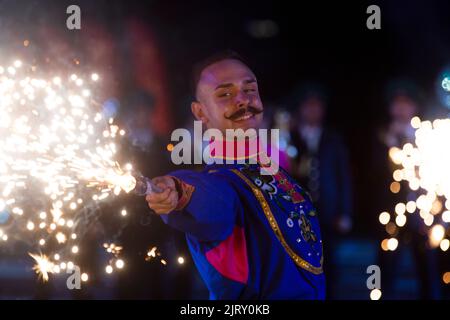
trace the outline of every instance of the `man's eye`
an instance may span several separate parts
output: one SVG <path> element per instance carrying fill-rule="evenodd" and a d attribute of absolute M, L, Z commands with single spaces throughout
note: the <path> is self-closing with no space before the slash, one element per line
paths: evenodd
<path fill-rule="evenodd" d="M 250 89 L 245 89 L 244 92 L 247 93 L 252 93 L 256 92 L 256 90 L 252 88 L 248 88 Z"/>
<path fill-rule="evenodd" d="M 231 93 L 227 92 L 223 92 L 225 93 L 221 93 L 217 96 L 220 98 L 224 97 L 228 97 L 231 96 Z"/>

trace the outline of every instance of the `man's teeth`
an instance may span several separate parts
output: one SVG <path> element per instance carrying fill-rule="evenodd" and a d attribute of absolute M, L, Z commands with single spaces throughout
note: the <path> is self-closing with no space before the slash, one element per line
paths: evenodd
<path fill-rule="evenodd" d="M 242 116 L 236 119 L 238 121 L 246 120 L 252 117 L 253 115 L 253 113 L 247 113 Z"/>

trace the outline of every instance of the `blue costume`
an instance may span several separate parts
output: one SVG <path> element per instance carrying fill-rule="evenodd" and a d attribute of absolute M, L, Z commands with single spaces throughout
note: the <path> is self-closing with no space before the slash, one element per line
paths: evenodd
<path fill-rule="evenodd" d="M 210 292 L 210 299 L 325 299 L 325 280 L 322 268 L 322 244 L 317 214 L 307 193 L 282 169 L 272 175 L 262 175 L 260 162 L 253 164 L 239 164 L 235 161 L 231 164 L 210 164 L 201 172 L 182 170 L 169 174 L 175 179 L 180 196 L 178 207 L 172 212 L 166 215 L 161 215 L 165 223 L 186 233 L 187 240 L 194 262 Z"/>

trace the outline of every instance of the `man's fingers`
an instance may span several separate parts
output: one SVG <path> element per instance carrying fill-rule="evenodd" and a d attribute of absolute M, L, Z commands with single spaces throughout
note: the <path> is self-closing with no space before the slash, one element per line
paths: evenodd
<path fill-rule="evenodd" d="M 170 188 L 171 189 L 175 189 L 175 185 L 174 181 L 171 177 L 165 176 L 161 176 L 163 177 L 157 177 L 151 180 L 157 186 L 162 189 Z"/>
<path fill-rule="evenodd" d="M 169 195 L 168 200 L 169 200 L 171 204 L 174 208 L 177 207 L 179 198 L 178 193 L 176 190 L 172 190 Z"/>
<path fill-rule="evenodd" d="M 154 211 L 159 214 L 167 214 L 173 211 L 174 207 L 171 205 L 164 205 L 156 204 L 158 205 L 153 205 L 149 207 Z"/>
<path fill-rule="evenodd" d="M 169 197 L 171 190 L 167 188 L 163 192 L 159 193 L 150 193 L 150 194 L 146 196 L 146 201 L 150 203 L 159 203 L 163 202 Z"/>
<path fill-rule="evenodd" d="M 169 189 L 169 188 L 165 183 L 161 182 L 157 183 L 156 182 L 156 186 L 161 190 Z"/>
<path fill-rule="evenodd" d="M 169 195 L 163 201 L 155 202 L 149 201 L 149 206 L 152 208 L 170 208 L 174 209 L 177 206 L 178 202 L 178 195 L 176 191 L 171 191 Z"/>
<path fill-rule="evenodd" d="M 152 179 L 152 181 L 154 184 L 165 183 L 163 182 L 167 179 L 164 176 L 162 177 L 156 177 Z"/>
<path fill-rule="evenodd" d="M 169 195 L 165 200 L 166 201 L 158 202 L 149 202 L 149 207 L 153 210 L 158 214 L 165 214 L 169 213 L 175 209 L 178 203 L 178 195 L 176 191 L 171 191 Z"/>
<path fill-rule="evenodd" d="M 161 193 L 155 193 L 153 192 L 146 196 L 146 200 L 150 208 L 158 214 L 165 214 L 170 212 L 174 210 L 178 204 L 178 192 L 177 192 L 174 179 L 168 176 L 164 176 L 160 177 L 157 177 L 151 180 L 157 187 L 163 190 Z"/>

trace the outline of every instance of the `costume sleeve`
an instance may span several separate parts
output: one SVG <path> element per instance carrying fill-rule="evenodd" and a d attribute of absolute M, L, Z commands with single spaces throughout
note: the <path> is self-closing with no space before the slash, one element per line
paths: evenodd
<path fill-rule="evenodd" d="M 166 215 L 160 215 L 165 223 L 179 230 L 184 232 L 200 241 L 221 241 L 225 239 L 232 233 L 239 207 L 239 200 L 237 194 L 230 184 L 222 177 L 204 172 L 196 172 L 184 170 L 174 172 L 170 174 L 176 181 L 177 187 L 180 197 L 178 206 L 174 211 Z"/>

